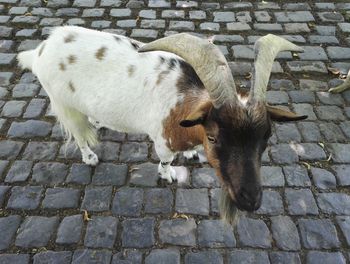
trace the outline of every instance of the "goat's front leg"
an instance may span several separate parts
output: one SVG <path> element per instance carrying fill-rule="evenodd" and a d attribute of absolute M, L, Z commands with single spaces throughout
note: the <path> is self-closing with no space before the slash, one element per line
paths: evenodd
<path fill-rule="evenodd" d="M 160 176 L 160 178 L 165 179 L 170 183 L 174 180 L 176 180 L 176 174 L 175 170 L 171 165 L 172 160 L 173 162 L 174 157 L 174 153 L 165 146 L 161 144 L 158 145 L 156 142 L 155 147 L 156 151 L 161 161 L 160 162 L 158 168 L 158 172 Z"/>
<path fill-rule="evenodd" d="M 84 163 L 88 165 L 95 166 L 97 165 L 99 161 L 97 155 L 91 150 L 86 142 L 85 143 L 79 144 L 78 143 L 79 148 L 81 151 L 82 155 L 82 159 Z"/>

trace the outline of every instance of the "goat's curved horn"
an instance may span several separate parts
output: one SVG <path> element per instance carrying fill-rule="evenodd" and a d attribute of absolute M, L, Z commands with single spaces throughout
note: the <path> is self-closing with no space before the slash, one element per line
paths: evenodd
<path fill-rule="evenodd" d="M 262 101 L 266 101 L 266 94 L 267 86 L 270 75 L 272 68 L 273 63 L 275 58 L 280 51 L 291 51 L 302 52 L 303 50 L 302 48 L 280 37 L 270 34 L 262 37 L 256 41 L 254 48 L 255 59 L 254 66 L 254 70 L 250 94 L 250 99 L 254 98 L 255 100 Z"/>
<path fill-rule="evenodd" d="M 237 99 L 237 93 L 232 74 L 224 56 L 216 46 L 207 40 L 196 37 L 186 33 L 180 33 L 163 38 L 144 45 L 137 51 L 142 52 L 160 50 L 175 53 L 187 61 L 194 69 L 208 91 L 210 96 L 213 101 L 214 107 L 219 107 L 226 102 L 235 102 Z"/>

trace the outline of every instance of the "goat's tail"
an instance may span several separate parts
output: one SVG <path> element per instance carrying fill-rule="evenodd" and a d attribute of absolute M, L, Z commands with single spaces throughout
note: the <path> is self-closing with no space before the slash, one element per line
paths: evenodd
<path fill-rule="evenodd" d="M 21 52 L 17 55 L 17 59 L 22 69 L 27 69 L 32 70 L 32 66 L 34 61 L 34 59 L 36 55 L 36 50 L 28 50 L 30 51 L 25 51 Z"/>

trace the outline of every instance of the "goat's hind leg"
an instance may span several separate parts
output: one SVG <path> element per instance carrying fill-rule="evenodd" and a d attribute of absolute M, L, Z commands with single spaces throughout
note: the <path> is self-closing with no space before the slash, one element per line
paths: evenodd
<path fill-rule="evenodd" d="M 52 103 L 52 99 L 51 101 L 53 110 L 57 116 L 58 120 L 62 125 L 67 135 L 69 141 L 73 136 L 82 154 L 82 158 L 83 162 L 89 165 L 95 166 L 98 162 L 98 158 L 96 154 L 91 150 L 89 146 L 93 146 L 98 142 L 96 132 L 88 120 L 88 117 L 77 110 L 73 108 L 66 106 L 62 104 Z"/>

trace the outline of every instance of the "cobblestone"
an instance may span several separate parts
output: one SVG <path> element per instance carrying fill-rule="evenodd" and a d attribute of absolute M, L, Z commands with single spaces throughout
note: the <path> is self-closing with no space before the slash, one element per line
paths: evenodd
<path fill-rule="evenodd" d="M 311 191 L 308 189 L 294 190 L 290 189 L 286 189 L 285 193 L 288 207 L 288 210 L 291 215 L 307 215 L 305 214 L 317 215 L 318 213 L 318 209 L 314 198 Z"/>
<path fill-rule="evenodd" d="M 165 220 L 161 221 L 159 229 L 159 237 L 161 242 L 167 244 L 177 245 L 190 246 L 194 246 L 196 243 L 195 232 L 196 234 L 196 222 L 192 219 L 187 220 L 181 219 L 175 219 L 173 220 Z"/>
<path fill-rule="evenodd" d="M 88 223 L 86 232 L 84 245 L 88 247 L 95 248 L 111 248 L 112 250 L 117 234 L 117 226 L 118 222 L 115 217 L 108 216 L 104 217 L 100 216 L 99 217 L 95 217 Z"/>
<path fill-rule="evenodd" d="M 56 243 L 61 244 L 70 244 L 77 243 L 80 241 L 83 225 L 83 220 L 81 215 L 71 215 L 73 216 L 68 216 L 63 219 L 59 226 L 57 233 Z"/>

